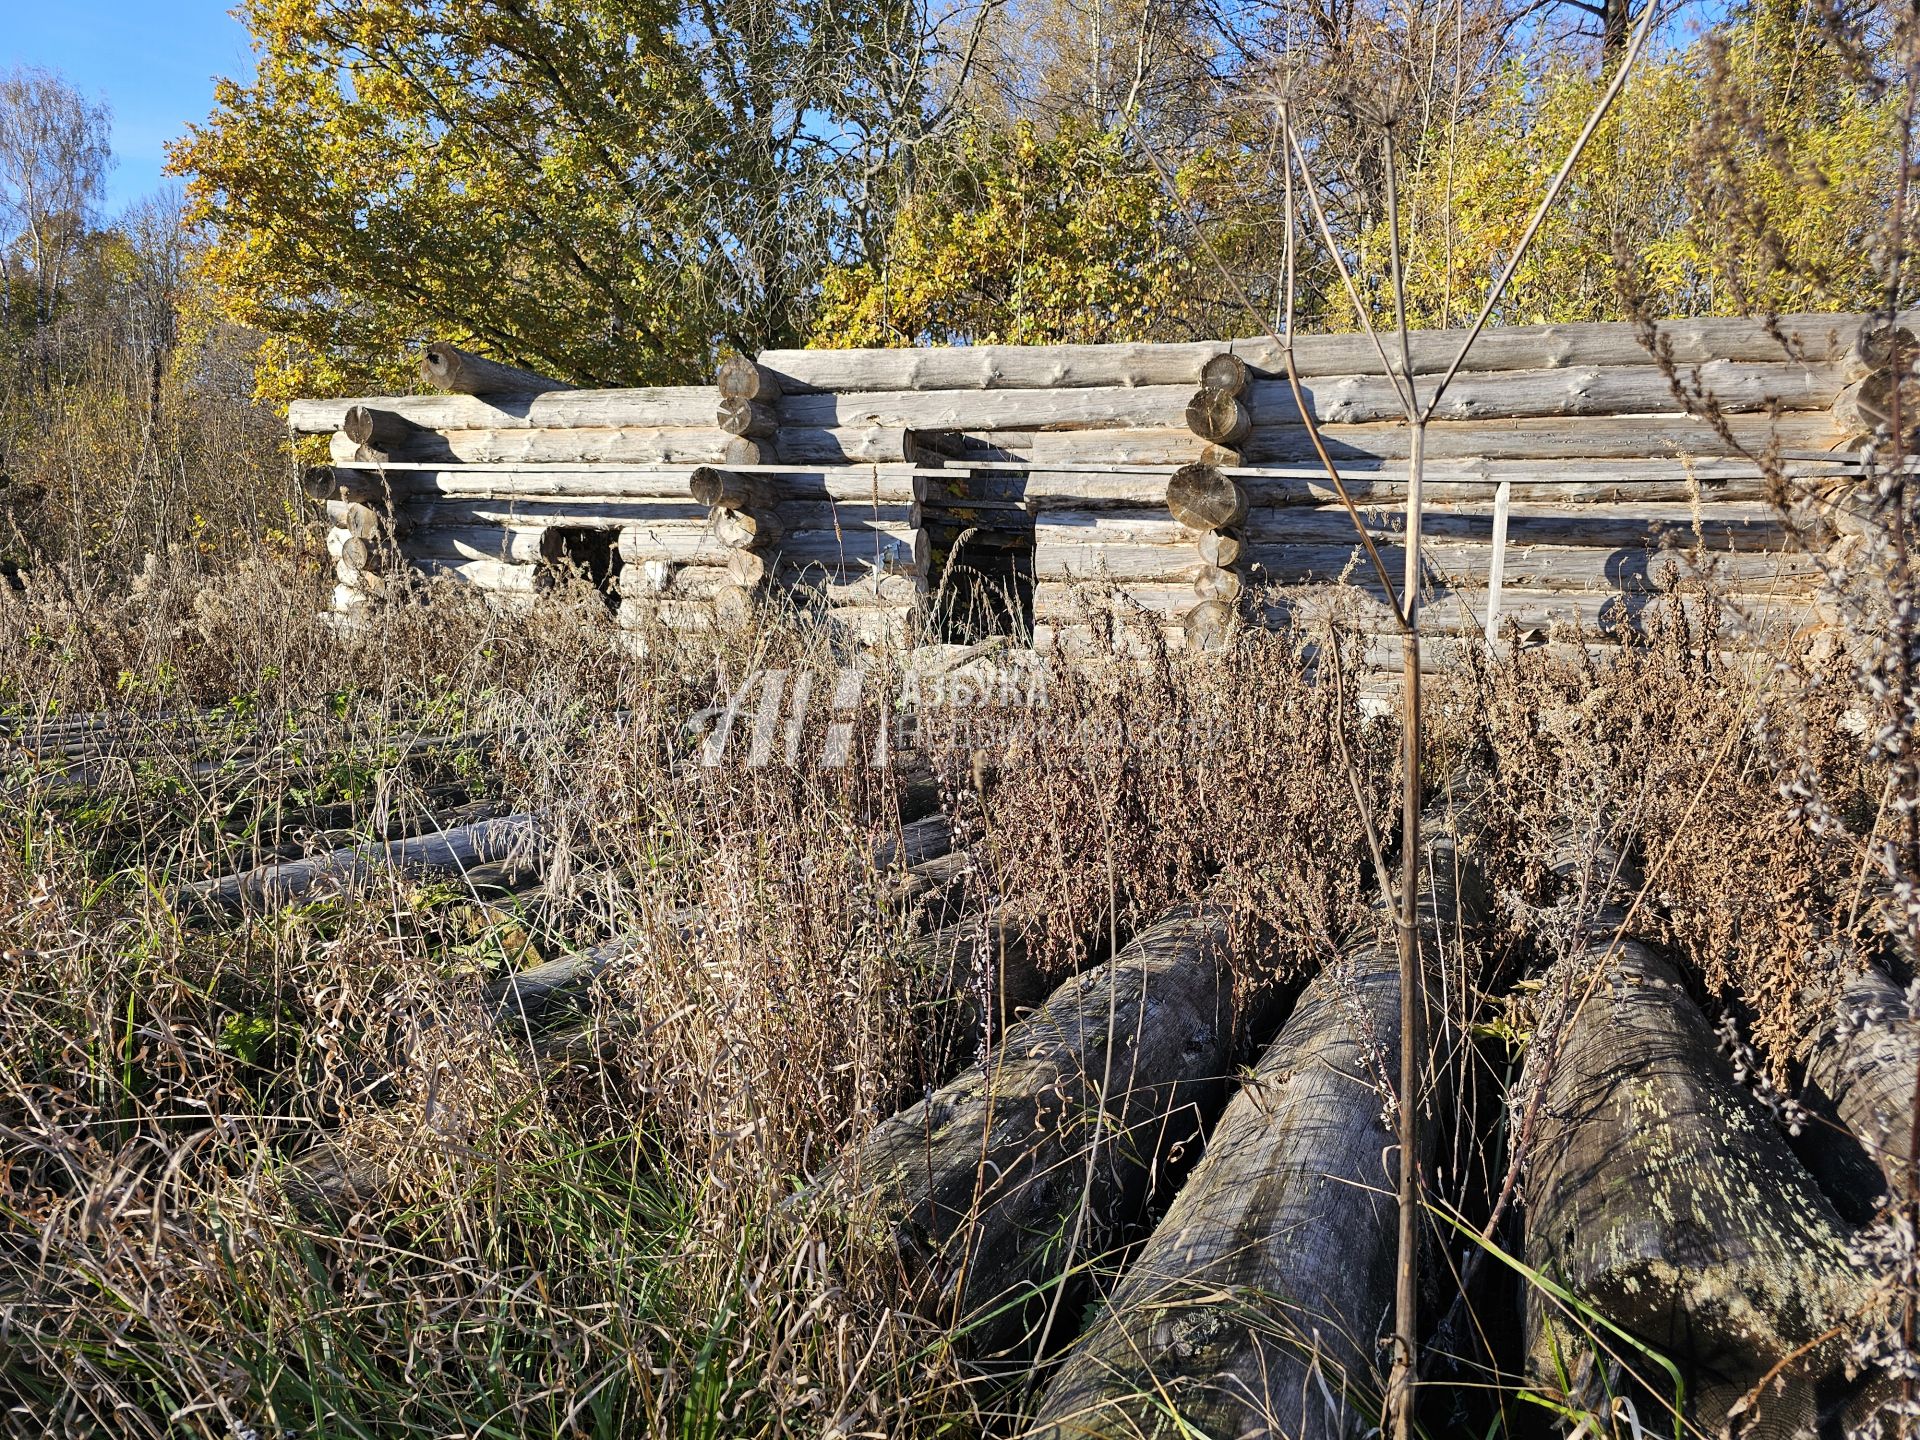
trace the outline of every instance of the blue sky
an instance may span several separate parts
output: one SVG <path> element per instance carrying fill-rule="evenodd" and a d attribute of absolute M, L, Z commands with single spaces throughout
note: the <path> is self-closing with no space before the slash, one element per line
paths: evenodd
<path fill-rule="evenodd" d="M 248 77 L 253 71 L 247 31 L 227 13 L 231 0 L 0 0 L 0 71 L 22 64 L 58 71 L 90 100 L 106 102 L 112 113 L 115 165 L 107 180 L 107 214 L 111 214 L 165 184 L 161 175 L 165 143 L 210 113 L 215 76 Z"/>

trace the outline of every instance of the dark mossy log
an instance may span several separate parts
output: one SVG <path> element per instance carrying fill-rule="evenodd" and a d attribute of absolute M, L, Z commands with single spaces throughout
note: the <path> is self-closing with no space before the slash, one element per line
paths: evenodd
<path fill-rule="evenodd" d="M 777 502 L 775 483 L 761 477 L 745 475 L 715 467 L 699 467 L 692 472 L 688 482 L 688 492 L 696 503 L 715 509 L 750 510 L 767 508 Z"/>
<path fill-rule="evenodd" d="M 183 885 L 175 892 L 177 902 L 197 902 L 220 910 L 266 909 L 318 899 L 389 873 L 413 880 L 463 870 L 471 866 L 523 859 L 540 852 L 548 830 L 534 814 L 517 814 L 479 820 L 442 831 L 381 844 L 364 844 L 305 859 L 266 866 L 234 875 Z"/>
<path fill-rule="evenodd" d="M 723 361 L 717 372 L 715 386 L 722 398 L 767 402 L 778 399 L 781 393 L 779 381 L 772 373 L 745 356 L 735 355 Z"/>
<path fill-rule="evenodd" d="M 472 396 L 520 396 L 572 389 L 566 383 L 524 368 L 501 363 L 437 340 L 423 348 L 419 363 L 420 375 L 425 382 L 444 390 Z"/>
<path fill-rule="evenodd" d="M 1167 509 L 1180 524 L 1196 531 L 1233 528 L 1241 524 L 1248 514 L 1248 498 L 1244 489 L 1218 467 L 1196 464 L 1181 466 L 1166 483 L 1164 498 Z"/>
<path fill-rule="evenodd" d="M 1212 530 L 1201 533 L 1196 540 L 1196 548 L 1202 560 L 1207 564 L 1220 567 L 1231 567 L 1239 563 L 1245 552 L 1245 540 L 1238 534 L 1229 530 Z"/>
<path fill-rule="evenodd" d="M 341 430 L 354 445 L 376 449 L 385 452 L 404 445 L 419 433 L 418 427 L 403 417 L 392 412 L 363 405 L 353 405 L 346 411 Z"/>
<path fill-rule="evenodd" d="M 737 437 L 764 438 L 774 436 L 779 428 L 779 419 L 775 408 L 765 402 L 747 399 L 722 397 L 717 410 L 717 426 L 727 435 Z"/>
<path fill-rule="evenodd" d="M 776 544 L 783 538 L 784 530 L 776 512 L 771 510 L 756 511 L 721 509 L 713 513 L 713 531 L 723 545 L 738 549 L 764 549 Z"/>
<path fill-rule="evenodd" d="M 1901 989 L 1876 969 L 1853 975 L 1841 988 L 1830 1024 L 1815 1037 L 1805 1054 L 1806 1082 L 1801 1098 L 1813 1117 L 1799 1145 L 1823 1188 L 1849 1222 L 1865 1224 L 1890 1197 L 1905 1195 L 1911 1182 L 1916 1075 L 1920 1070 L 1920 1020 L 1911 1015 Z"/>
<path fill-rule="evenodd" d="M 1236 394 L 1228 392 L 1203 388 L 1191 397 L 1184 412 L 1188 428 L 1209 443 L 1237 448 L 1250 432 L 1253 424 L 1252 415 Z"/>
<path fill-rule="evenodd" d="M 391 499 L 390 486 L 375 472 L 343 470 L 328 466 L 311 466 L 303 469 L 301 476 L 302 492 L 308 500 L 318 503 L 329 501 L 351 502 L 381 509 L 389 508 Z"/>
<path fill-rule="evenodd" d="M 1246 389 L 1251 379 L 1248 365 L 1242 356 L 1224 351 L 1208 357 L 1200 369 L 1200 381 L 1202 388 L 1237 397 Z"/>
<path fill-rule="evenodd" d="M 956 1324 L 959 1341 L 978 1355 L 1019 1346 L 1069 1268 L 1104 1250 L 1137 1221 L 1171 1153 L 1194 1144 L 1230 1061 L 1237 1032 L 1230 953 L 1240 936 L 1223 908 L 1183 908 L 1138 935 L 1113 958 L 1059 987 L 1037 1013 L 1012 1027 L 995 1053 L 911 1108 L 883 1122 L 813 1185 L 800 1205 L 828 1201 L 881 1215 L 917 1307 Z M 1256 1025 L 1267 1007 L 1253 1002 L 1243 1020 Z"/>
<path fill-rule="evenodd" d="M 1183 343 L 1035 346 L 992 345 L 901 349 L 767 351 L 758 362 L 778 374 L 789 391 L 932 390 L 1191 384 L 1196 373 L 1214 355 L 1230 350 L 1263 376 L 1285 376 L 1286 353 L 1268 336 Z M 1779 316 L 1665 320 L 1655 324 L 1655 343 L 1677 364 L 1690 367 L 1715 361 L 1820 363 L 1842 358 L 1867 317 L 1823 313 Z M 1491 328 L 1482 332 L 1460 363 L 1462 373 L 1594 366 L 1646 366 L 1651 358 L 1637 326 L 1622 321 Z M 1301 335 L 1292 339 L 1294 366 L 1303 377 L 1379 375 L 1380 354 L 1365 334 Z M 1463 330 L 1421 330 L 1410 333 L 1409 346 L 1415 373 L 1443 373 L 1460 357 Z"/>
<path fill-rule="evenodd" d="M 1525 1177 L 1525 1259 L 1617 1325 L 1682 1368 L 1695 1422 L 1716 1431 L 1729 1406 L 1790 1354 L 1824 1335 L 1858 1301 L 1837 1216 L 1761 1104 L 1737 1083 L 1709 1025 L 1674 967 L 1636 939 L 1615 936 L 1625 910 L 1617 904 L 1601 908 L 1581 952 L 1549 972 L 1544 1014 L 1565 1003 L 1568 1017 L 1554 1036 L 1531 1047 L 1523 1086 L 1544 1085 Z M 1604 1381 L 1583 1326 L 1535 1287 L 1528 1287 L 1528 1342 L 1534 1373 L 1558 1389 L 1561 1366 L 1573 1368 L 1576 1394 L 1597 1400 Z M 1758 1407 L 1771 1424 L 1808 1412 L 1814 1380 L 1835 1357 L 1814 1355 L 1797 1362 Z M 1673 1386 L 1631 1346 L 1603 1334 L 1605 1349 L 1670 1402 Z"/>
<path fill-rule="evenodd" d="M 1029 1435 L 1051 1439 L 1155 1435 L 1359 1437 L 1378 1427 L 1384 1386 L 1382 1332 L 1391 1326 L 1397 1251 L 1396 1135 L 1388 1120 L 1400 1041 L 1400 958 L 1384 903 L 1378 929 L 1351 945 L 1312 982 L 1207 1139 L 1206 1153 L 1125 1272 L 1107 1307 L 1072 1348 L 1042 1399 Z M 1471 854 L 1476 811 L 1428 809 L 1419 913 L 1431 1015 L 1440 1020 L 1439 977 L 1486 923 L 1488 895 Z M 1422 1126 L 1421 1166 L 1431 1167 L 1441 1126 Z M 1451 1086 L 1445 1080 L 1425 1099 L 1436 1110 L 1445 1106 Z M 1435 1056 L 1450 1051 L 1444 1035 L 1429 1038 Z"/>

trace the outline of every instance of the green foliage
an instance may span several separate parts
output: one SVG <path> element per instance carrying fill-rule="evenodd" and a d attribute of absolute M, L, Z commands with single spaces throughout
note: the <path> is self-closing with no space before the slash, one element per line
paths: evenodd
<path fill-rule="evenodd" d="M 277 394 L 397 379 L 403 352 L 424 337 L 445 338 L 587 385 L 703 377 L 717 339 L 748 349 L 794 337 L 797 313 L 830 246 L 847 240 L 850 216 L 820 198 L 844 152 L 811 142 L 808 126 L 864 136 L 876 101 L 853 67 L 884 52 L 888 0 L 827 13 L 770 0 L 684 8 L 669 0 L 594 0 L 582 6 L 499 5 L 491 0 L 249 1 L 240 9 L 260 56 L 252 83 L 220 82 L 215 113 L 173 151 L 199 215 L 221 233 L 207 262 L 230 318 L 281 337 L 288 372 Z"/>
<path fill-rule="evenodd" d="M 1018 344 L 1081 343 L 1154 339 L 1176 324 L 1195 283 L 1179 211 L 1146 161 L 1129 152 L 1118 135 L 1071 122 L 1046 135 L 1023 121 L 1004 133 L 973 129 L 964 136 L 951 178 L 908 201 L 891 229 L 884 260 L 838 268 L 827 275 L 811 343 L 835 347 L 969 342 Z M 1178 181 L 1189 194 L 1212 173 L 1214 158 L 1202 152 L 1183 167 Z"/>
<path fill-rule="evenodd" d="M 1858 93 L 1833 54 L 1792 19 L 1792 7 L 1769 0 L 1709 42 L 1637 65 L 1532 246 L 1494 320 L 1511 324 L 1620 319 L 1638 302 L 1656 316 L 1870 308 L 1877 300 L 1876 232 L 1890 202 L 1895 152 L 1893 110 Z M 1428 134 L 1403 198 L 1410 316 L 1419 325 L 1468 323 L 1605 89 L 1608 77 L 1560 64 L 1544 73 L 1520 58 L 1508 63 L 1487 107 L 1450 136 L 1442 127 Z M 1361 271 L 1378 279 L 1369 298 L 1381 316 L 1392 313 L 1386 284 L 1388 235 L 1383 219 L 1356 246 Z"/>

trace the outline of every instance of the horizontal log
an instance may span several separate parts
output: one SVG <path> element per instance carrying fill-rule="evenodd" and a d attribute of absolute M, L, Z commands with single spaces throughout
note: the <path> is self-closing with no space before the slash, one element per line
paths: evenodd
<path fill-rule="evenodd" d="M 546 828 L 534 814 L 518 814 L 486 819 L 444 831 L 395 841 L 352 846 L 309 859 L 276 863 L 227 877 L 182 885 L 175 892 L 177 902 L 201 903 L 224 911 L 262 910 L 319 899 L 387 874 L 414 879 L 533 856 L 546 845 Z"/>
<path fill-rule="evenodd" d="M 1396 1267 L 1396 1136 L 1388 1121 L 1392 1091 L 1381 1068 L 1399 1054 L 1401 979 L 1396 945 L 1367 936 L 1313 980 L 1208 1137 L 1205 1153 L 1105 1305 L 1049 1382 L 1026 1434 L 1036 1440 L 1169 1434 L 1359 1436 L 1378 1432 L 1384 1386 L 1380 1332 L 1390 1329 Z M 1459 817 L 1430 806 L 1425 820 L 1420 923 L 1432 973 L 1462 962 L 1460 940 L 1484 926 L 1489 905 Z M 1420 1164 L 1431 1167 L 1441 1126 L 1422 1126 Z M 1442 1082 L 1429 1097 L 1438 1110 L 1450 1087 Z M 1429 1012 L 1444 1017 L 1434 981 Z"/>
<path fill-rule="evenodd" d="M 1229 916 L 1216 908 L 1177 911 L 1138 935 L 1113 958 L 1059 987 L 1036 1014 L 1014 1025 L 990 1062 L 972 1067 L 921 1103 L 880 1124 L 804 1193 L 797 1206 L 835 1202 L 880 1208 L 917 1308 L 958 1325 L 956 1339 L 974 1353 L 994 1353 L 1022 1344 L 1031 1328 L 1023 1296 L 1041 1313 L 1068 1257 L 1061 1240 L 1081 1212 L 1086 1219 L 1078 1255 L 1099 1253 L 1142 1213 L 1159 1167 L 1173 1148 L 1194 1143 L 1237 1039 Z"/>
<path fill-rule="evenodd" d="M 422 559 L 459 561 L 488 560 L 520 564 L 534 564 L 543 559 L 544 528 L 479 525 L 428 526 L 416 524 L 405 539 L 404 554 Z"/>
<path fill-rule="evenodd" d="M 1510 507 L 1507 533 L 1509 545 L 1605 546 L 1638 549 L 1667 542 L 1687 547 L 1694 543 L 1695 507 L 1669 504 L 1596 504 L 1558 505 L 1532 503 Z M 1709 551 L 1764 551 L 1785 549 L 1790 539 L 1778 513 L 1764 503 L 1715 503 L 1697 507 L 1701 539 Z M 1255 545 L 1345 542 L 1355 537 L 1353 521 L 1342 506 L 1249 511 L 1241 528 Z M 1494 515 L 1491 502 L 1422 511 L 1422 535 L 1437 540 L 1491 540 Z M 1404 516 L 1390 509 L 1371 508 L 1361 512 L 1363 522 L 1377 539 L 1399 535 Z"/>
<path fill-rule="evenodd" d="M 1813 1117 L 1800 1146 L 1828 1196 L 1852 1224 L 1867 1224 L 1890 1197 L 1906 1194 L 1913 1152 L 1913 1107 L 1920 1060 L 1920 1022 L 1910 1014 L 1902 990 L 1880 972 L 1870 969 L 1852 976 L 1839 990 L 1830 1022 L 1814 1037 L 1805 1054 L 1806 1080 L 1801 1097 Z"/>
<path fill-rule="evenodd" d="M 1521 588 L 1602 590 L 1633 594 L 1655 594 L 1671 583 L 1700 578 L 1745 594 L 1767 594 L 1777 586 L 1784 593 L 1800 597 L 1817 582 L 1820 572 L 1814 556 L 1781 552 L 1714 553 L 1695 561 L 1687 552 L 1629 547 L 1508 544 L 1504 564 L 1504 584 Z M 1251 577 L 1261 583 L 1293 585 L 1331 583 L 1345 577 L 1348 583 L 1372 590 L 1371 568 L 1357 542 L 1324 544 L 1248 543 L 1239 556 Z M 1428 583 L 1439 588 L 1485 589 L 1492 559 L 1491 543 L 1422 540 L 1422 560 Z M 1396 585 L 1404 571 L 1404 553 L 1397 544 L 1383 541 L 1377 548 Z"/>
<path fill-rule="evenodd" d="M 547 588 L 551 579 L 543 566 L 487 559 L 481 560 L 452 559 L 412 555 L 403 548 L 403 553 L 411 566 L 427 578 L 456 580 L 486 591 L 504 594 L 530 595 Z"/>
<path fill-rule="evenodd" d="M 664 630 L 675 634 L 696 635 L 715 630 L 717 622 L 715 599 L 682 600 L 666 597 L 626 595 L 616 613 L 617 623 L 624 629 L 633 631 Z"/>
<path fill-rule="evenodd" d="M 828 603 L 860 607 L 910 606 L 918 603 L 927 593 L 927 581 L 921 574 L 874 573 L 844 580 L 822 580 L 813 586 Z M 799 574 L 803 584 L 807 573 L 803 570 Z"/>
<path fill-rule="evenodd" d="M 1679 416 L 1594 417 L 1573 421 L 1551 418 L 1437 421 L 1426 427 L 1426 455 L 1431 459 L 1474 458 L 1486 459 L 1641 458 L 1672 456 L 1722 456 L 1730 453 L 1717 433 L 1703 421 Z M 1724 421 L 1735 441 L 1755 455 L 1773 446 L 1794 451 L 1832 449 L 1840 437 L 1825 410 L 1778 416 L 1730 415 Z M 1404 424 L 1327 424 L 1319 435 L 1336 463 L 1348 460 L 1403 460 L 1408 457 L 1410 430 Z M 1256 426 L 1241 449 L 1246 461 L 1310 462 L 1318 457 L 1305 427 L 1297 425 Z"/>
<path fill-rule="evenodd" d="M 981 459 L 1002 459 L 1043 463 L 1158 464 L 1176 465 L 1209 458 L 1209 452 L 1218 451 L 1181 424 L 1176 428 L 1033 431 L 1004 430 L 982 431 L 962 437 L 964 451 Z M 906 459 L 905 428 L 876 426 L 837 429 L 800 427 L 784 423 L 776 443 L 783 464 L 840 464 L 862 462 L 899 462 Z M 1225 464 L 1227 457 L 1216 454 L 1212 458 Z"/>
<path fill-rule="evenodd" d="M 383 478 L 372 472 L 336 469 L 330 466 L 312 466 L 303 468 L 301 479 L 302 490 L 307 499 L 316 503 L 332 500 L 340 500 L 367 505 L 383 510 L 390 508 L 392 497 L 390 488 Z"/>
<path fill-rule="evenodd" d="M 711 513 L 682 494 L 677 498 L 653 501 L 541 500 L 438 498 L 404 504 L 401 512 L 415 528 L 617 529 L 630 526 L 657 527 L 666 530 L 705 529 Z"/>
<path fill-rule="evenodd" d="M 737 355 L 729 357 L 720 364 L 716 376 L 715 387 L 721 397 L 765 402 L 777 399 L 782 391 L 777 376 L 747 357 Z"/>
<path fill-rule="evenodd" d="M 712 601 L 723 587 L 734 582 L 725 564 L 706 562 L 684 563 L 656 558 L 628 563 L 618 577 L 617 593 L 625 599 Z"/>
<path fill-rule="evenodd" d="M 781 497 L 779 484 L 769 478 L 747 475 L 715 467 L 702 467 L 695 470 L 689 478 L 689 494 L 696 503 L 715 509 L 746 510 L 771 506 Z"/>
<path fill-rule="evenodd" d="M 702 427 L 608 426 L 562 429 L 415 429 L 378 453 L 378 464 L 566 464 L 695 465 L 722 461 L 728 452 L 731 438 L 709 421 Z M 342 464 L 366 460 L 363 450 L 342 431 L 332 439 L 332 459 Z"/>
<path fill-rule="evenodd" d="M 563 382 L 527 369 L 498 362 L 440 340 L 424 346 L 419 359 L 419 373 L 425 382 L 440 389 L 472 396 L 522 396 L 569 389 Z"/>
<path fill-rule="evenodd" d="M 635 566 L 656 561 L 683 564 L 724 566 L 732 550 L 715 532 L 709 520 L 630 525 L 620 530 L 617 542 L 618 553 L 626 566 Z"/>
<path fill-rule="evenodd" d="M 714 391 L 708 386 L 554 391 L 544 393 L 482 396 L 462 394 L 364 397 L 357 400 L 294 400 L 289 407 L 289 427 L 297 433 L 324 434 L 342 429 L 347 409 L 356 404 L 389 411 L 425 430 L 567 429 L 589 427 L 684 427 L 710 430 L 714 428 Z"/>
<path fill-rule="evenodd" d="M 466 470 L 456 468 L 387 473 L 397 498 L 411 503 L 430 498 L 461 498 L 534 503 L 564 499 L 580 504 L 617 504 L 643 502 L 693 503 L 688 484 L 697 466 L 670 470 L 570 469 L 519 471 Z M 858 466 L 832 470 L 792 471 L 751 477 L 767 485 L 778 503 L 809 501 L 911 505 L 913 476 L 907 467 Z"/>
<path fill-rule="evenodd" d="M 1230 349 L 1260 376 L 1281 377 L 1286 373 L 1283 350 L 1266 336 L 1249 339 L 1185 343 L 1060 346 L 973 346 L 917 349 L 765 351 L 758 359 L 789 391 L 936 390 L 1164 385 L 1190 387 L 1210 357 Z M 1753 318 L 1668 320 L 1657 323 L 1658 341 L 1678 365 L 1689 366 L 1720 360 L 1760 364 L 1798 358 L 1817 363 L 1842 359 L 1863 321 L 1857 314 L 1777 316 L 1778 339 L 1765 319 Z M 1465 356 L 1462 373 L 1601 365 L 1645 366 L 1650 357 L 1634 326 L 1623 322 L 1494 328 L 1483 332 Z M 1362 334 L 1296 336 L 1293 343 L 1295 368 L 1304 377 L 1384 374 L 1375 344 Z M 1445 371 L 1459 353 L 1463 331 L 1412 331 L 1409 345 L 1416 374 Z"/>

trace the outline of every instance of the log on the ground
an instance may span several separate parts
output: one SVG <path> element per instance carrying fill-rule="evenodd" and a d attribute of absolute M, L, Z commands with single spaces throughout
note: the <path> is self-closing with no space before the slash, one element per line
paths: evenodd
<path fill-rule="evenodd" d="M 507 396 L 529 395 L 571 389 L 566 383 L 523 368 L 501 363 L 441 341 L 429 344 L 422 350 L 419 363 L 421 378 L 443 390 L 474 396 Z"/>
<path fill-rule="evenodd" d="M 1868 968 L 1842 985 L 1831 1024 L 1816 1036 L 1805 1055 L 1806 1084 L 1801 1098 L 1812 1115 L 1800 1146 L 1825 1190 L 1845 1217 L 1855 1225 L 1868 1222 L 1888 1198 L 1906 1194 L 1911 1181 L 1917 1075 L 1920 1071 L 1920 1021 L 1909 1012 L 1905 995 L 1884 973 Z"/>
<path fill-rule="evenodd" d="M 356 845 L 311 858 L 265 866 L 237 874 L 180 886 L 175 893 L 177 903 L 198 903 L 221 910 L 269 909 L 320 898 L 389 873 L 415 879 L 460 872 L 472 866 L 526 858 L 540 851 L 549 828 L 531 813 L 490 818 L 392 842 Z"/>
<path fill-rule="evenodd" d="M 1135 937 L 1117 956 L 1057 989 L 1038 1013 L 1013 1026 L 992 1059 L 965 1072 L 921 1103 L 880 1124 L 807 1192 L 799 1204 L 830 1200 L 880 1212 L 907 1278 L 913 1304 L 956 1324 L 966 1348 L 982 1355 L 1020 1345 L 1072 1266 L 1105 1249 L 1139 1219 L 1157 1174 L 1176 1150 L 1194 1144 L 1229 1062 L 1236 1036 L 1230 945 L 1235 931 L 1225 910 L 1202 906 L 1177 911 Z"/>
<path fill-rule="evenodd" d="M 1570 1007 L 1554 1038 L 1530 1049 L 1525 1084 L 1544 1083 L 1524 1187 L 1525 1259 L 1613 1323 L 1681 1367 L 1694 1421 L 1715 1432 L 1731 1407 L 1775 1365 L 1840 1322 L 1853 1296 L 1840 1221 L 1761 1104 L 1737 1083 L 1708 1023 L 1674 967 L 1636 939 L 1614 936 L 1625 909 L 1610 904 L 1599 911 L 1584 948 L 1550 972 L 1544 1003 Z M 1590 1341 L 1580 1321 L 1531 1285 L 1527 1293 L 1528 1350 L 1536 1379 L 1557 1389 L 1565 1365 L 1577 1397 L 1592 1400 L 1621 1378 L 1595 1353 L 1602 1348 L 1669 1404 L 1674 1386 L 1639 1350 L 1606 1332 Z M 1768 1425 L 1811 1419 L 1815 1378 L 1835 1358 L 1829 1349 L 1800 1358 L 1758 1405 Z"/>
<path fill-rule="evenodd" d="M 1109 1304 L 1071 1351 L 1043 1397 L 1031 1434 L 1055 1439 L 1147 1435 L 1358 1437 L 1380 1426 L 1386 1350 L 1377 1342 L 1391 1325 L 1397 1243 L 1397 1138 L 1389 1116 L 1398 1075 L 1401 993 L 1398 949 L 1382 905 L 1380 929 L 1352 946 L 1313 981 L 1208 1138 L 1206 1154 L 1125 1272 Z M 1432 1016 L 1440 1016 L 1438 977 L 1459 962 L 1460 938 L 1473 937 L 1488 915 L 1484 884 L 1470 853 L 1479 825 L 1470 801 L 1458 813 L 1430 806 L 1419 916 Z M 1428 1123 L 1421 1130 L 1422 1166 L 1431 1166 L 1441 1127 Z M 1425 1096 L 1429 1115 L 1446 1106 L 1448 1085 Z M 1445 1056 L 1450 1045 L 1430 1038 L 1431 1053 Z"/>

